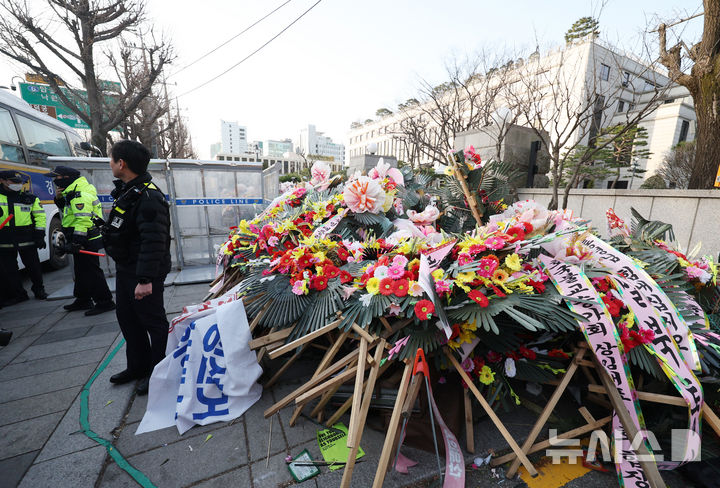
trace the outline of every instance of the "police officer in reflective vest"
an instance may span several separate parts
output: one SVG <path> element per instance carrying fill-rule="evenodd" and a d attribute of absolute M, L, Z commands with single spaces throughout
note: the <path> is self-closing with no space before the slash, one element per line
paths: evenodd
<path fill-rule="evenodd" d="M 122 384 L 139 379 L 135 389 L 139 396 L 148 393 L 149 378 L 155 365 L 164 359 L 169 327 L 163 302 L 164 280 L 171 268 L 169 206 L 162 191 L 152 182 L 152 177 L 147 171 L 150 158 L 150 151 L 137 141 L 122 140 L 115 143 L 111 149 L 110 168 L 117 180 L 112 195 L 115 200 L 107 222 L 102 229 L 106 252 L 115 260 L 117 269 L 116 282 L 117 316 L 119 325 L 126 342 L 127 368 L 109 378 L 113 384 Z"/>
<path fill-rule="evenodd" d="M 46 299 L 48 295 L 45 291 L 37 249 L 46 247 L 45 233 L 46 221 L 45 212 L 36 196 L 23 190 L 30 179 L 25 175 L 12 170 L 0 171 L 0 224 L 4 224 L 0 230 L 0 305 L 6 306 L 28 300 L 28 296 L 23 286 L 17 263 L 18 253 L 30 276 L 32 283 L 32 290 L 37 299 Z"/>
<path fill-rule="evenodd" d="M 66 252 L 73 254 L 73 260 L 75 283 L 73 294 L 76 298 L 74 302 L 63 307 L 69 311 L 86 310 L 85 315 L 95 315 L 115 309 L 115 304 L 99 263 L 99 257 L 78 252 L 82 250 L 97 251 L 102 248 L 102 239 L 99 228 L 93 223 L 93 217 L 102 218 L 101 204 L 98 199 L 96 189 L 74 168 L 59 166 L 45 176 L 53 177 L 58 192 L 55 202 L 62 213 L 62 228 L 66 242 Z"/>

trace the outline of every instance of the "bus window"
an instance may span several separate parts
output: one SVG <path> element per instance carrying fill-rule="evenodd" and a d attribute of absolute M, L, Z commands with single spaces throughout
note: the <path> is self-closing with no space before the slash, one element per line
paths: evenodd
<path fill-rule="evenodd" d="M 11 115 L 8 110 L 0 108 L 0 160 L 4 160 L 21 163 L 25 162 L 24 154 L 20 145 L 20 141 L 14 124 Z"/>
<path fill-rule="evenodd" d="M 30 157 L 33 163 L 37 163 L 37 160 L 44 161 L 48 155 L 59 156 L 72 156 L 73 154 L 63 131 L 46 125 L 18 114 L 19 125 L 27 147 L 30 153 Z"/>

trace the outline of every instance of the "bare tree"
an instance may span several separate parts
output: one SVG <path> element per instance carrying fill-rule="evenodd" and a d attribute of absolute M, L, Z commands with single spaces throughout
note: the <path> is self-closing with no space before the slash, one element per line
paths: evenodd
<path fill-rule="evenodd" d="M 108 133 L 123 123 L 151 93 L 153 84 L 167 63 L 172 60 L 172 48 L 164 41 L 142 46 L 148 69 L 143 75 L 137 77 L 119 93 L 107 89 L 107 84 L 102 83 L 98 56 L 112 54 L 116 41 L 125 40 L 124 49 L 133 48 L 129 38 L 137 33 L 144 22 L 144 3 L 132 0 L 47 0 L 47 9 L 41 14 L 31 12 L 26 0 L 0 0 L 0 8 L 5 12 L 0 18 L 0 52 L 30 69 L 45 76 L 49 81 L 50 86 L 60 100 L 90 127 L 92 143 L 102 149 L 106 148 Z M 62 80 L 61 71 L 69 73 L 83 84 L 84 91 L 72 89 L 61 90 L 57 80 Z M 123 49 L 120 45 L 121 59 Z"/>
<path fill-rule="evenodd" d="M 176 104 L 174 114 L 171 109 L 164 118 L 159 121 L 159 136 L 158 141 L 159 153 L 159 157 L 164 158 L 196 159 L 197 155 L 192 145 L 192 141 L 187 126 L 183 120 L 178 106 Z"/>
<path fill-rule="evenodd" d="M 399 126 L 396 134 L 407 145 L 407 154 L 412 154 L 416 157 L 409 161 L 414 164 L 418 163 L 417 159 L 432 163 L 436 161 L 445 162 L 446 155 L 452 150 L 455 137 L 459 133 L 483 127 L 488 123 L 489 114 L 487 99 L 492 96 L 482 90 L 486 77 L 478 75 L 480 63 L 477 59 L 460 61 L 456 57 L 446 65 L 447 81 L 436 86 L 426 80 L 422 80 L 418 99 L 411 99 L 406 103 L 401 105 L 399 109 L 403 116 L 399 121 Z"/>
<path fill-rule="evenodd" d="M 695 166 L 696 141 L 689 141 L 680 143 L 667 152 L 661 165 L 656 174 L 664 180 L 672 184 L 674 188 L 683 189 L 688 188 L 692 173 Z"/>
<path fill-rule="evenodd" d="M 511 85 L 517 85 L 509 91 L 516 94 L 516 106 L 522 109 L 522 121 L 533 128 L 546 145 L 550 156 L 550 166 L 553 194 L 549 208 L 566 207 L 570 190 L 580 181 L 580 176 L 601 154 L 656 109 L 667 89 L 667 84 L 661 87 L 662 81 L 653 82 L 653 87 L 643 92 L 639 89 L 633 89 L 634 80 L 624 81 L 623 58 L 612 51 L 601 47 L 594 40 L 588 40 L 586 45 L 562 50 L 542 58 L 536 57 L 516 73 Z M 640 73 L 635 72 L 636 80 L 656 80 L 662 77 L 646 65 Z M 623 125 L 611 135 L 600 138 L 601 129 L 611 122 Z M 617 113 L 616 106 L 620 98 L 632 108 L 621 114 Z M 569 163 L 575 164 L 573 174 L 567 174 L 566 167 Z M 562 204 L 560 200 L 560 188 L 564 181 Z M 586 68 L 589 63 L 591 67 L 590 74 Z M 643 66 L 638 63 L 636 69 Z"/>
<path fill-rule="evenodd" d="M 689 47 L 681 40 L 672 47 L 667 48 L 667 28 L 690 19 L 683 19 L 671 24 L 661 23 L 657 29 L 659 37 L 660 62 L 666 67 L 672 80 L 688 89 L 693 98 L 697 121 L 696 150 L 695 163 L 688 187 L 692 189 L 712 188 L 720 158 L 720 133 L 717 129 L 720 123 L 720 45 L 720 0 L 704 0 L 704 26 L 701 40 Z M 692 63 L 689 74 L 683 65 L 683 50 L 686 58 Z"/>

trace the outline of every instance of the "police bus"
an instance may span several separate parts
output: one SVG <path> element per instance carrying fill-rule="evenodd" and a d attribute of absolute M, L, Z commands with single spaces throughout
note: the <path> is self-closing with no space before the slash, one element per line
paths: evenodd
<path fill-rule="evenodd" d="M 0 88 L 0 170 L 12 169 L 26 175 L 29 179 L 23 189 L 38 196 L 46 213 L 46 229 L 47 245 L 45 249 L 37 249 L 42 262 L 47 261 L 52 268 L 57 269 L 67 265 L 67 255 L 57 256 L 51 245 L 53 234 L 61 230 L 61 214 L 54 203 L 55 189 L 51 179 L 42 175 L 50 170 L 47 160 L 49 156 L 81 157 L 91 155 L 92 147 L 75 131 L 67 125 L 34 109 L 25 101 Z"/>

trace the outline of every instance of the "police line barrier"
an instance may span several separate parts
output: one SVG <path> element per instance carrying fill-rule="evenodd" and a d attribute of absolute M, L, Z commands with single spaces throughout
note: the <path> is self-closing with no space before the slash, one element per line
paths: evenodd
<path fill-rule="evenodd" d="M 214 263 L 218 247 L 226 240 L 231 226 L 237 225 L 240 220 L 251 218 L 279 194 L 279 168 L 276 164 L 264 170 L 261 162 L 229 162 L 177 159 L 162 160 L 153 159 L 148 169 L 155 183 L 165 194 L 170 205 L 171 221 L 171 251 L 174 268 Z M 112 203 L 113 178 L 107 158 L 84 158 L 50 157 L 47 164 L 51 167 L 62 165 L 78 169 L 97 189 L 105 218 L 109 213 Z M 105 265 L 106 271 L 113 272 L 109 259 Z"/>

